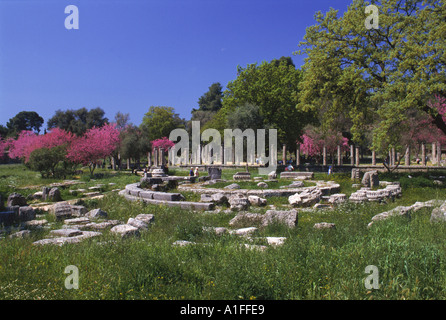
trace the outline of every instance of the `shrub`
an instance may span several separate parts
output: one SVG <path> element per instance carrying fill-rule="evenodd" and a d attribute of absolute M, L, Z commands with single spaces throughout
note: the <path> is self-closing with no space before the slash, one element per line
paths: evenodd
<path fill-rule="evenodd" d="M 49 148 L 43 148 L 37 149 L 31 152 L 28 165 L 32 170 L 41 172 L 42 177 L 64 177 L 72 171 L 72 165 L 66 158 L 66 147 L 62 145 L 57 147 Z"/>

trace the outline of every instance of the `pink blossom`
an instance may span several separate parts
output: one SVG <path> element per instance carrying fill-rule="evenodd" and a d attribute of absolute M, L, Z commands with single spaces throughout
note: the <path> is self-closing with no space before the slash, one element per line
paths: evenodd
<path fill-rule="evenodd" d="M 92 173 L 98 161 L 107 157 L 110 156 L 117 147 L 119 143 L 119 131 L 114 124 L 107 124 L 99 128 L 94 127 L 90 129 L 82 136 L 73 138 L 71 145 L 68 149 L 67 158 L 76 163 L 79 163 L 90 166 L 90 171 Z"/>
<path fill-rule="evenodd" d="M 16 140 L 9 138 L 6 143 L 9 147 L 9 157 L 13 159 L 18 158 L 24 159 L 25 162 L 28 162 L 31 154 L 33 150 L 39 149 L 44 147 L 49 148 L 65 144 L 69 144 L 73 138 L 73 135 L 70 133 L 58 128 L 53 128 L 49 133 L 42 135 L 38 135 L 31 131 L 22 131 Z"/>
<path fill-rule="evenodd" d="M 349 151 L 348 139 L 342 136 L 341 132 L 330 132 L 324 135 L 316 129 L 312 127 L 308 127 L 305 131 L 301 138 L 300 151 L 310 156 L 317 156 L 322 154 L 324 145 L 326 147 L 327 153 L 331 154 L 335 154 L 337 151 L 337 147 L 341 145 L 341 152 Z"/>
<path fill-rule="evenodd" d="M 175 143 L 171 141 L 166 137 L 165 137 L 151 141 L 152 147 L 152 149 L 159 148 L 164 149 L 162 150 L 167 151 L 175 145 Z"/>

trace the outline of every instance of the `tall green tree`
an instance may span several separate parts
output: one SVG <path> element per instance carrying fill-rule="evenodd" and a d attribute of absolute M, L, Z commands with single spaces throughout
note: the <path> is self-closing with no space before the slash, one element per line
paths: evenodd
<path fill-rule="evenodd" d="M 199 110 L 204 111 L 213 111 L 215 112 L 219 110 L 222 106 L 222 96 L 223 96 L 221 83 L 217 82 L 215 83 L 214 83 L 210 86 L 208 91 L 199 98 L 198 103 L 199 106 Z"/>
<path fill-rule="evenodd" d="M 243 130 L 250 129 L 256 130 L 254 129 L 262 129 L 264 128 L 263 124 L 264 120 L 260 113 L 260 108 L 257 106 L 249 103 L 245 103 L 245 104 L 236 108 L 234 112 L 230 113 L 227 117 L 227 128 L 237 129 L 236 128 Z"/>
<path fill-rule="evenodd" d="M 200 121 L 201 128 L 208 122 L 213 119 L 217 112 L 221 109 L 222 105 L 222 99 L 223 95 L 221 83 L 217 82 L 210 86 L 208 91 L 203 94 L 198 100 L 198 109 L 193 108 L 191 114 L 191 118 L 187 125 L 187 129 L 191 131 L 191 121 Z"/>
<path fill-rule="evenodd" d="M 371 19 L 371 13 L 365 10 L 369 3 L 363 0 L 354 0 L 345 13 L 339 18 L 337 10 L 330 9 L 325 15 L 318 11 L 315 16 L 317 23 L 307 29 L 304 39 L 299 45 L 302 49 L 296 53 L 307 54 L 302 80 L 300 84 L 298 110 L 316 112 L 323 126 L 329 127 L 350 123 L 354 141 L 360 142 L 365 131 L 372 130 L 374 149 L 383 151 L 390 146 L 396 147 L 404 134 L 404 125 L 412 114 L 417 110 L 426 113 L 431 118 L 432 122 L 446 134 L 446 124 L 438 109 L 432 108 L 429 102 L 435 95 L 445 96 L 446 90 L 446 30 L 445 26 L 446 8 L 444 1 L 416 0 L 407 1 L 395 0 L 372 1 L 378 10 L 377 29 L 367 25 L 367 21 Z"/>
<path fill-rule="evenodd" d="M 70 109 L 65 111 L 57 110 L 54 116 L 48 120 L 48 129 L 57 127 L 65 130 L 75 134 L 79 136 L 83 135 L 87 130 L 96 127 L 101 127 L 105 124 L 108 124 L 108 120 L 105 116 L 105 111 L 98 107 L 90 110 L 85 109 L 87 108 L 82 108 L 75 110 Z"/>
<path fill-rule="evenodd" d="M 133 124 L 129 124 L 121 131 L 120 136 L 120 140 L 119 151 L 122 158 L 127 159 L 131 159 L 140 160 L 141 156 L 145 156 L 150 149 L 150 142 L 148 138 L 143 134 L 142 130 Z"/>
<path fill-rule="evenodd" d="M 228 116 L 238 108 L 245 106 L 246 103 L 258 106 L 260 117 L 264 120 L 260 127 L 268 127 L 278 129 L 278 138 L 281 143 L 286 143 L 292 151 L 296 145 L 296 141 L 300 136 L 303 128 L 311 119 L 311 115 L 296 109 L 298 85 L 301 78 L 301 72 L 295 66 L 290 57 L 283 57 L 269 62 L 264 61 L 259 66 L 257 63 L 251 64 L 244 68 L 239 66 L 237 69 L 237 78 L 229 82 L 223 96 L 223 107 L 209 124 L 217 129 L 222 130 L 227 123 Z"/>
<path fill-rule="evenodd" d="M 148 111 L 144 116 L 140 127 L 150 140 L 151 141 L 165 137 L 169 137 L 170 133 L 173 129 L 180 128 L 185 128 L 185 120 L 179 117 L 179 116 L 175 111 L 173 107 L 161 106 L 151 106 Z"/>
<path fill-rule="evenodd" d="M 40 129 L 44 122 L 44 120 L 37 112 L 31 111 L 21 111 L 7 122 L 6 126 L 8 130 L 8 135 L 15 135 L 19 133 L 24 130 L 32 130 L 39 134 Z"/>

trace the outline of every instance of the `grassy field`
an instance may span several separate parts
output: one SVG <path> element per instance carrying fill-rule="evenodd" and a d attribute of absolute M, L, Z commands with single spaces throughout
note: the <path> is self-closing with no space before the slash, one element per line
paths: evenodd
<path fill-rule="evenodd" d="M 102 183 L 107 193 L 103 199 L 83 201 L 88 209 L 98 208 L 107 211 L 110 219 L 126 220 L 141 213 L 153 213 L 156 221 L 138 238 L 121 239 L 105 231 L 102 236 L 71 245 L 55 246 L 33 246 L 31 242 L 44 238 L 49 230 L 33 232 L 30 238 L 20 239 L 0 238 L 0 299 L 211 299 L 215 300 L 238 299 L 254 300 L 269 299 L 446 299 L 446 224 L 429 222 L 431 209 L 420 210 L 410 217 L 396 217 L 367 226 L 372 216 L 400 205 L 410 205 L 417 201 L 446 198 L 446 189 L 430 183 L 428 177 L 416 176 L 413 184 L 403 181 L 403 196 L 391 203 L 362 205 L 347 204 L 330 211 L 315 210 L 300 211 L 298 227 L 291 229 L 277 223 L 261 229 L 251 244 L 264 244 L 263 236 L 275 236 L 288 237 L 283 246 L 269 247 L 264 251 L 248 249 L 243 246 L 248 240 L 232 235 L 217 236 L 202 227 L 226 227 L 236 213 L 202 213 L 127 201 L 110 190 L 139 180 L 139 177 L 124 172 L 116 173 L 98 170 L 99 176 L 93 181 L 85 177 L 76 177 L 83 182 L 82 188 Z M 3 200 L 12 191 L 28 195 L 57 180 L 41 179 L 38 173 L 30 171 L 21 165 L 0 166 L 0 191 Z M 367 289 L 364 284 L 365 269 L 370 264 L 379 269 L 379 289 Z M 64 284 L 68 274 L 63 272 L 69 264 L 79 268 L 79 289 L 67 290 Z M 332 177 L 340 183 L 343 192 L 352 192 L 349 176 L 339 174 Z M 332 230 L 314 230 L 313 225 L 318 222 L 334 222 L 337 228 Z M 184 247 L 171 246 L 175 240 L 190 240 L 197 244 Z M 382 180 L 408 180 L 407 176 L 382 176 Z M 274 205 L 285 207 L 286 202 L 275 200 Z M 63 191 L 63 198 L 75 197 L 67 191 Z M 63 225 L 45 216 L 56 227 Z M 316 179 L 327 179 L 326 175 L 319 174 Z"/>

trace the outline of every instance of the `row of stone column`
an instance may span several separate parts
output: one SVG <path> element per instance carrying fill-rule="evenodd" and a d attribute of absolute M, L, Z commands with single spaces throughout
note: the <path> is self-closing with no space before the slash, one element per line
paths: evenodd
<path fill-rule="evenodd" d="M 253 152 L 248 153 L 246 161 L 236 154 L 234 146 L 226 148 L 222 145 L 219 153 L 214 150 L 210 144 L 202 146 L 198 146 L 196 152 L 190 152 L 189 148 L 183 148 L 181 156 L 176 154 L 178 151 L 174 147 L 169 150 L 168 155 L 168 163 L 171 165 L 182 165 L 217 164 L 229 164 L 233 165 L 247 162 L 250 165 L 257 164 L 259 159 L 260 159 L 265 155 L 258 155 L 257 159 Z M 277 162 L 277 151 L 272 153 L 269 157 L 273 163 Z"/>
<path fill-rule="evenodd" d="M 438 142 L 433 142 L 432 145 L 432 155 L 431 160 L 432 164 L 436 164 L 439 165 L 441 160 L 441 144 Z M 360 162 L 360 147 L 352 145 L 350 147 L 350 165 L 359 166 Z M 395 148 L 392 148 L 389 152 L 389 165 L 392 166 L 396 165 L 401 155 L 395 152 Z M 426 146 L 423 142 L 421 145 L 421 155 L 420 164 L 424 166 L 426 165 Z M 410 157 L 411 153 L 410 147 L 407 147 L 404 156 L 404 166 L 411 166 L 411 161 Z M 342 165 L 342 159 L 341 146 L 337 146 L 337 164 L 338 166 Z M 327 164 L 327 151 L 326 147 L 323 147 L 322 158 L 322 163 L 325 167 Z M 298 143 L 296 151 L 296 163 L 298 167 L 300 164 L 300 146 Z M 286 146 L 284 143 L 282 151 L 282 158 L 286 164 Z M 376 165 L 376 152 L 372 150 L 372 165 Z"/>
<path fill-rule="evenodd" d="M 150 167 L 154 166 L 155 167 L 159 167 L 163 165 L 166 165 L 165 152 L 163 148 L 155 148 L 151 151 L 153 152 L 148 152 L 148 166 Z"/>
<path fill-rule="evenodd" d="M 234 147 L 230 150 L 226 150 L 222 145 L 220 154 L 215 153 L 209 144 L 204 146 L 198 146 L 197 152 L 190 154 L 187 148 L 183 149 L 182 152 L 180 163 L 175 163 L 175 148 L 171 148 L 168 153 L 168 160 L 170 165 L 207 164 L 234 164 L 244 162 L 236 158 Z M 360 162 L 360 150 L 359 146 L 350 145 L 350 165 L 355 166 L 359 166 Z M 441 156 L 441 143 L 432 143 L 432 153 L 431 162 L 434 164 L 440 164 Z M 164 150 L 157 148 L 153 152 L 153 156 L 154 160 L 153 165 L 158 166 L 165 164 Z M 393 147 L 389 152 L 387 164 L 394 167 L 402 155 L 400 153 L 396 153 Z M 421 144 L 421 155 L 420 164 L 426 166 L 426 144 Z M 407 147 L 404 156 L 404 165 L 411 166 L 411 161 L 410 156 L 411 152 L 410 147 Z M 341 146 L 337 146 L 336 164 L 341 167 L 342 163 L 342 157 Z M 296 166 L 301 165 L 300 145 L 298 143 L 296 150 Z M 328 165 L 327 148 L 325 146 L 322 153 L 322 165 Z M 282 145 L 282 158 L 286 164 L 287 154 L 286 144 Z M 248 164 L 256 164 L 256 160 L 252 155 L 247 158 Z M 372 150 L 372 165 L 376 165 L 376 153 Z M 232 159 L 225 159 L 225 152 L 232 154 Z M 277 154 L 273 153 L 272 161 L 277 161 Z M 149 155 L 149 166 L 152 165 L 150 154 Z"/>

